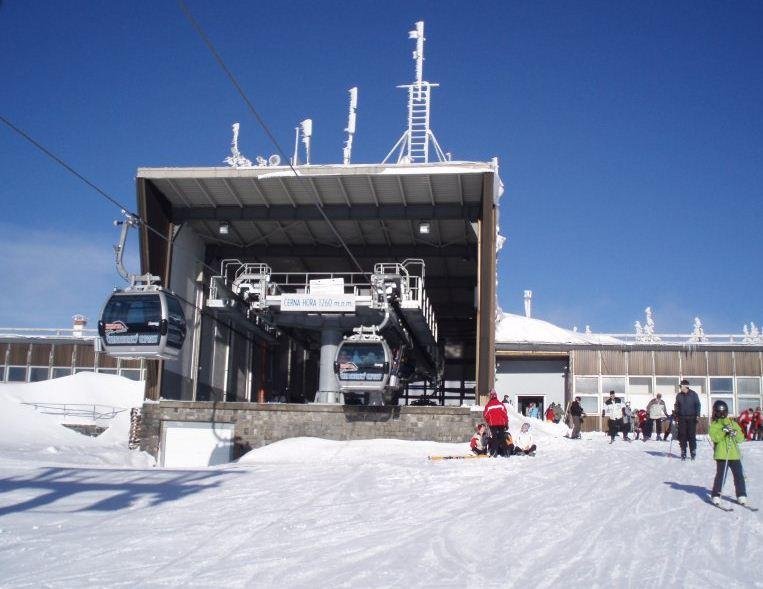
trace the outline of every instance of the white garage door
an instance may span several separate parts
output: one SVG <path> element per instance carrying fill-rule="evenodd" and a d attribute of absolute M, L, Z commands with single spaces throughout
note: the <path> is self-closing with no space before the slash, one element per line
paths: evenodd
<path fill-rule="evenodd" d="M 162 425 L 161 454 L 161 465 L 165 467 L 201 467 L 225 463 L 231 461 L 234 432 L 234 425 L 223 423 L 164 421 Z"/>

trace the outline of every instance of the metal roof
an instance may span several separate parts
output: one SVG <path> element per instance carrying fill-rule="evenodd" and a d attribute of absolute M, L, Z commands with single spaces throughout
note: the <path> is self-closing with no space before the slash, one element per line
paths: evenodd
<path fill-rule="evenodd" d="M 441 317 L 451 315 L 456 322 L 465 316 L 464 307 L 474 309 L 474 288 L 477 282 L 477 237 L 474 223 L 481 217 L 485 181 L 499 184 L 497 162 L 442 162 L 425 164 L 333 165 L 297 166 L 297 177 L 289 166 L 177 168 L 139 168 L 137 180 L 149 182 L 168 200 L 172 223 L 190 225 L 206 244 L 209 261 L 231 258 L 268 263 L 276 272 L 356 271 L 324 214 L 366 272 L 371 270 L 374 263 L 422 257 L 426 262 L 426 288 Z M 221 235 L 218 228 L 223 221 L 229 224 L 228 235 Z M 428 234 L 418 230 L 422 221 L 430 225 Z"/>

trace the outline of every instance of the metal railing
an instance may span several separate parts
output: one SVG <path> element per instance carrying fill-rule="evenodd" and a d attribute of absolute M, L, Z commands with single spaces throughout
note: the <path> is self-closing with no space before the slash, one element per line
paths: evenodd
<path fill-rule="evenodd" d="M 96 338 L 98 334 L 96 329 L 53 328 L 30 328 L 8 327 L 0 327 L 0 336 L 40 337 L 75 337 L 83 339 L 91 339 Z"/>
<path fill-rule="evenodd" d="M 34 407 L 39 412 L 45 414 L 56 415 L 68 417 L 84 417 L 94 421 L 103 420 L 110 420 L 116 417 L 118 414 L 128 410 L 127 408 L 106 405 L 96 404 L 57 403 L 39 402 L 22 402 L 21 404 Z"/>

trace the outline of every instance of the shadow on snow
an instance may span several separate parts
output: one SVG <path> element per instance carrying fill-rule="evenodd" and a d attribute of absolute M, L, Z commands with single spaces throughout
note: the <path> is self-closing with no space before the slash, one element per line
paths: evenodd
<path fill-rule="evenodd" d="M 103 496 L 88 505 L 79 507 L 76 511 L 115 511 L 129 508 L 139 501 L 145 501 L 146 506 L 153 506 L 183 498 L 219 486 L 223 477 L 233 476 L 233 472 L 216 470 L 160 471 L 147 471 L 120 469 L 84 469 L 51 467 L 36 471 L 33 475 L 0 479 L 0 501 L 3 493 L 40 491 L 36 496 L 10 505 L 0 505 L 0 516 L 31 510 L 84 493 L 97 493 Z"/>

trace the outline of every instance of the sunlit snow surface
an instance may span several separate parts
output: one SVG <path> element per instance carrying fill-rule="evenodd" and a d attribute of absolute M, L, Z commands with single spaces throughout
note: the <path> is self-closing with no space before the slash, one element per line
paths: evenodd
<path fill-rule="evenodd" d="M 180 470 L 153 469 L 145 454 L 127 451 L 112 439 L 61 438 L 58 424 L 51 425 L 49 444 L 37 423 L 39 440 L 18 445 L 10 434 L 0 431 L 0 587 L 535 587 L 742 587 L 761 586 L 757 569 L 763 555 L 760 515 L 737 507 L 728 514 L 703 502 L 714 472 L 709 443 L 702 439 L 695 464 L 667 457 L 670 442 L 617 442 L 611 446 L 601 432 L 575 441 L 548 435 L 549 428 L 534 427 L 539 450 L 534 458 L 427 461 L 430 454 L 466 454 L 467 445 L 383 440 L 340 442 L 308 438 L 290 439 L 250 452 L 237 463 L 217 468 Z M 746 443 L 744 463 L 751 504 L 761 504 L 763 443 Z M 733 496 L 732 481 L 726 481 L 725 497 Z M 7 394 L 0 410 L 10 407 Z"/>

